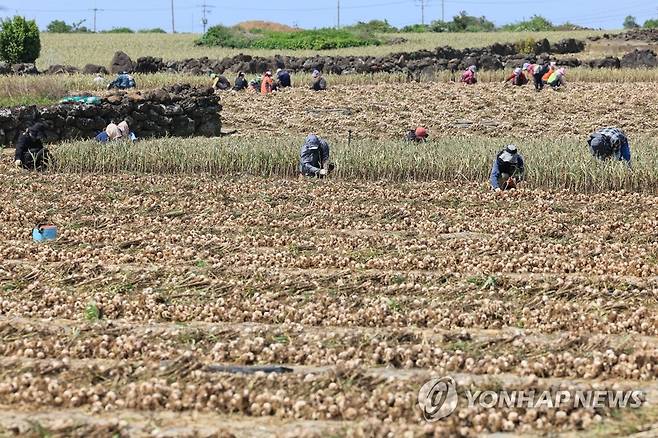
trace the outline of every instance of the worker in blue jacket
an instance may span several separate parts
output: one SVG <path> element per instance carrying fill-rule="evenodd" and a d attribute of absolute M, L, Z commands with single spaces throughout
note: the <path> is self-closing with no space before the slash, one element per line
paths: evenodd
<path fill-rule="evenodd" d="M 279 88 L 284 88 L 291 87 L 291 78 L 290 74 L 287 70 L 277 69 L 276 73 L 278 85 Z"/>
<path fill-rule="evenodd" d="M 314 134 L 310 134 L 306 139 L 304 144 L 301 149 L 300 154 L 300 172 L 305 176 L 322 178 L 328 175 L 334 169 L 334 165 L 330 161 L 330 148 L 328 143 Z"/>
<path fill-rule="evenodd" d="M 108 84 L 107 89 L 109 90 L 114 88 L 119 89 L 124 89 L 135 88 L 136 84 L 134 79 L 131 75 L 126 72 L 121 72 L 117 75 L 116 79 Z"/>
<path fill-rule="evenodd" d="M 589 136 L 588 143 L 592 155 L 601 160 L 613 159 L 620 161 L 625 161 L 630 167 L 631 159 L 631 154 L 629 142 L 625 133 L 620 129 L 613 127 L 600 128 Z"/>
<path fill-rule="evenodd" d="M 490 176 L 490 183 L 493 189 L 497 192 L 504 190 L 516 189 L 518 183 L 523 180 L 525 172 L 524 160 L 522 156 L 518 151 L 515 145 L 511 144 L 506 146 L 503 150 L 498 153 L 494 159 Z"/>

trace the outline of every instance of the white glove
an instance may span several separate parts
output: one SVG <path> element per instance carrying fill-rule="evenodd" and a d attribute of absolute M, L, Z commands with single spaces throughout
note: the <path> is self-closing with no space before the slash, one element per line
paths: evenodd
<path fill-rule="evenodd" d="M 326 169 L 322 169 L 319 171 L 319 175 L 322 176 L 326 176 L 328 174 L 328 170 Z"/>
<path fill-rule="evenodd" d="M 22 161 L 20 160 L 15 160 L 14 164 L 16 168 L 17 167 L 20 167 L 22 165 Z"/>
<path fill-rule="evenodd" d="M 499 188 L 495 188 L 495 193 L 499 193 L 502 192 L 502 189 L 498 187 Z"/>

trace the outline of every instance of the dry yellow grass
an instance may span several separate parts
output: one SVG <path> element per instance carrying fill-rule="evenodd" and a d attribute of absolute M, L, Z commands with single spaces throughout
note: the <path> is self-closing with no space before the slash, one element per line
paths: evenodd
<path fill-rule="evenodd" d="M 237 49 L 213 48 L 194 46 L 194 41 L 199 35 L 189 34 L 57 34 L 42 33 L 42 47 L 41 56 L 37 63 L 40 68 L 46 68 L 52 64 L 68 64 L 82 67 L 87 63 L 108 65 L 114 52 L 121 49 L 135 59 L 141 56 L 153 56 L 176 60 L 187 58 L 196 58 L 206 56 L 212 58 L 232 56 L 245 51 Z M 456 48 L 477 47 L 487 46 L 496 42 L 513 42 L 526 37 L 538 38 L 547 37 L 551 42 L 570 37 L 580 39 L 604 33 L 597 31 L 573 31 L 568 32 L 513 33 L 507 32 L 479 33 L 434 33 L 412 34 L 387 34 L 387 36 L 401 37 L 409 40 L 404 44 L 322 51 L 327 55 L 374 55 L 379 56 L 395 52 L 404 52 L 435 48 L 439 46 L 448 45 Z M 254 55 L 271 56 L 275 54 L 283 54 L 303 56 L 312 56 L 318 53 L 306 50 L 301 51 L 249 50 L 248 53 Z"/>

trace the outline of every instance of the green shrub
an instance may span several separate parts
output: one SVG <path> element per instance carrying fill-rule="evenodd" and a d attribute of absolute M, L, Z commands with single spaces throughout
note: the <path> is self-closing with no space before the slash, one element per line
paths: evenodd
<path fill-rule="evenodd" d="M 372 20 L 368 22 L 358 22 L 354 25 L 343 28 L 349 30 L 351 30 L 373 34 L 376 33 L 393 33 L 398 32 L 397 28 L 389 24 L 387 20 Z"/>
<path fill-rule="evenodd" d="M 417 24 L 413 24 L 415 25 L 410 25 L 406 26 L 401 29 L 401 32 L 406 33 L 421 33 L 430 32 L 431 30 L 429 25 Z"/>
<path fill-rule="evenodd" d="M 514 46 L 517 52 L 523 54 L 530 54 L 534 53 L 536 44 L 536 39 L 529 37 L 528 38 L 522 39 L 514 43 Z"/>
<path fill-rule="evenodd" d="M 103 32 L 106 33 L 133 33 L 135 32 L 131 29 L 127 27 L 117 27 Z"/>
<path fill-rule="evenodd" d="M 236 28 L 230 28 L 222 25 L 218 25 L 209 28 L 207 32 L 196 42 L 197 45 L 214 46 L 233 48 L 248 48 L 252 47 L 252 42 L 250 36 L 249 38 L 250 33 Z"/>
<path fill-rule="evenodd" d="M 650 19 L 645 21 L 643 27 L 652 29 L 654 28 L 658 28 L 658 19 Z"/>
<path fill-rule="evenodd" d="M 46 31 L 50 33 L 85 33 L 92 32 L 86 27 L 80 25 L 86 20 L 82 20 L 76 23 L 68 24 L 64 21 L 60 20 L 53 20 L 47 25 Z"/>
<path fill-rule="evenodd" d="M 501 30 L 515 32 L 533 32 L 550 31 L 555 29 L 554 25 L 550 21 L 543 17 L 538 15 L 534 15 L 528 20 L 521 21 L 516 23 L 509 24 L 502 26 Z"/>
<path fill-rule="evenodd" d="M 638 23 L 637 25 L 636 17 L 629 15 L 625 17 L 623 24 L 623 28 L 626 29 L 636 29 L 640 27 Z"/>
<path fill-rule="evenodd" d="M 34 20 L 26 20 L 24 17 L 16 16 L 11 19 L 0 21 L 0 59 L 10 63 L 34 63 L 39 56 L 41 47 L 40 42 L 39 30 Z"/>
<path fill-rule="evenodd" d="M 568 21 L 562 24 L 558 25 L 557 24 L 554 28 L 555 31 L 570 31 L 587 30 L 591 30 L 591 29 L 580 25 L 574 24 Z"/>
<path fill-rule="evenodd" d="M 295 32 L 265 32 L 264 38 L 253 41 L 253 48 L 270 49 L 298 49 L 321 50 L 377 45 L 381 44 L 381 41 L 367 34 L 360 34 L 346 30 L 327 29 L 309 30 Z"/>
<path fill-rule="evenodd" d="M 47 26 L 46 31 L 52 33 L 70 33 L 72 30 L 72 26 L 68 25 L 65 21 L 59 20 L 52 20 Z"/>
<path fill-rule="evenodd" d="M 477 17 L 468 15 L 466 11 L 461 11 L 458 16 L 454 16 L 452 21 L 447 24 L 448 30 L 451 32 L 489 32 L 495 30 L 495 24 L 484 17 Z"/>
<path fill-rule="evenodd" d="M 138 30 L 138 33 L 158 33 L 163 34 L 167 32 L 161 28 L 153 28 L 151 29 L 142 29 Z"/>
<path fill-rule="evenodd" d="M 346 30 L 326 29 L 285 32 L 268 31 L 248 32 L 234 27 L 214 26 L 207 31 L 196 43 L 202 45 L 235 48 L 285 49 L 292 50 L 302 49 L 315 50 L 322 50 L 373 45 L 378 45 L 382 42 L 367 32 L 359 32 Z"/>

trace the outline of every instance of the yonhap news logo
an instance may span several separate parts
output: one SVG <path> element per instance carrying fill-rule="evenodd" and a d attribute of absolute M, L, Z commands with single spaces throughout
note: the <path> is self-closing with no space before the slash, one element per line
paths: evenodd
<path fill-rule="evenodd" d="M 446 417 L 454 412 L 458 403 L 458 397 L 456 389 L 456 383 L 454 379 L 449 377 L 435 378 L 425 383 L 421 388 L 418 395 L 418 402 L 425 420 L 429 422 L 434 422 Z"/>
<path fill-rule="evenodd" d="M 635 409 L 641 407 L 646 400 L 645 391 L 637 390 L 555 390 L 536 390 L 532 389 L 516 390 L 489 390 L 483 391 L 466 389 L 463 393 L 469 408 L 478 406 L 485 409 L 504 408 L 546 409 L 579 408 L 602 408 L 619 409 L 628 408 Z M 434 422 L 450 416 L 456 409 L 459 403 L 456 380 L 449 376 L 431 379 L 420 388 L 418 395 L 418 403 L 424 419 L 429 422 Z"/>

